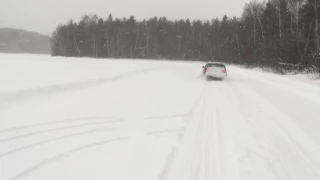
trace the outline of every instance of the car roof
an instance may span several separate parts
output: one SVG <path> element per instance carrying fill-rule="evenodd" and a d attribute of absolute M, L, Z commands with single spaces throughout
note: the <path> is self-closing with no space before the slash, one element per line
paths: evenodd
<path fill-rule="evenodd" d="M 226 65 L 224 63 L 218 62 L 207 62 L 207 64 L 215 64 Z"/>

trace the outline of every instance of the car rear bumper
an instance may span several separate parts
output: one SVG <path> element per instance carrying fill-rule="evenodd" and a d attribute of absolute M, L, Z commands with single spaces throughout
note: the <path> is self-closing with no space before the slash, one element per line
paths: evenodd
<path fill-rule="evenodd" d="M 207 73 L 205 74 L 207 77 L 220 78 L 227 78 L 227 74 L 225 73 Z"/>

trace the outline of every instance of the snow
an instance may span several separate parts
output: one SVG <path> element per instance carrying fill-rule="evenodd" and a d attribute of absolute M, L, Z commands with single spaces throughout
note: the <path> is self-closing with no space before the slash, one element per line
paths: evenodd
<path fill-rule="evenodd" d="M 228 66 L 228 79 L 224 81 L 205 81 L 201 74 L 201 62 L 174 62 L 147 60 L 123 60 L 51 57 L 43 55 L 14 54 L 0 54 L 0 180 L 42 180 L 71 179 L 84 180 L 88 179 L 141 180 L 243 180 L 320 180 L 320 86 L 318 81 L 306 79 L 307 75 L 294 75 L 282 76 L 264 72 L 254 69 L 245 69 L 235 66 Z"/>

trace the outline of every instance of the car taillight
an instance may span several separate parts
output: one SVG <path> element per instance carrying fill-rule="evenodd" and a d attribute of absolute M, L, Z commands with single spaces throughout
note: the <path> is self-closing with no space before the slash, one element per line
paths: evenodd
<path fill-rule="evenodd" d="M 222 72 L 225 73 L 226 73 L 226 69 L 223 69 Z"/>

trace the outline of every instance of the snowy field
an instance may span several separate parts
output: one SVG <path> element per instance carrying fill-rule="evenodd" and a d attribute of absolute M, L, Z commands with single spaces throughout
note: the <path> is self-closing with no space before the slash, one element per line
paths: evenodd
<path fill-rule="evenodd" d="M 108 60 L 65 58 L 34 55 L 18 55 L 0 54 L 0 180 L 320 180 L 320 82 L 307 80 L 304 75 L 290 76 L 281 76 L 254 70 L 243 69 L 233 66 L 227 66 L 229 78 L 225 81 L 205 81 L 201 74 L 203 63 L 193 63 L 135 60 Z"/>

